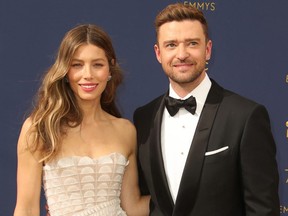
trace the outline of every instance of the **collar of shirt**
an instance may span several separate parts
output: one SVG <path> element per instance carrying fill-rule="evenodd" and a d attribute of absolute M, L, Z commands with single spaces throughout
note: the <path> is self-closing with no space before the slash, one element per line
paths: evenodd
<path fill-rule="evenodd" d="M 205 76 L 202 82 L 193 90 L 183 98 L 179 97 L 172 87 L 170 83 L 169 88 L 169 96 L 178 99 L 186 99 L 193 95 L 196 99 L 197 106 L 196 111 L 197 116 L 199 116 L 200 115 L 207 97 L 207 96 L 212 84 L 206 72 L 205 75 Z"/>

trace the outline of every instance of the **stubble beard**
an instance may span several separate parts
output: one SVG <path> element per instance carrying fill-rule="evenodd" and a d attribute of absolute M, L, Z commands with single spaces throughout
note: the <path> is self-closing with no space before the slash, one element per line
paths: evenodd
<path fill-rule="evenodd" d="M 183 84 L 187 84 L 195 82 L 201 75 L 205 70 L 205 66 L 202 66 L 195 71 L 183 71 L 177 72 L 171 71 L 170 73 L 166 73 L 170 80 L 171 80 L 176 83 L 180 85 Z"/>

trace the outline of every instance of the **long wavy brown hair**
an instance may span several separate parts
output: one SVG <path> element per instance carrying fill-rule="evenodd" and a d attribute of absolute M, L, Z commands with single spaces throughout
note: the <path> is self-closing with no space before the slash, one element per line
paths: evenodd
<path fill-rule="evenodd" d="M 107 84 L 106 88 L 101 96 L 101 107 L 107 112 L 117 117 L 122 117 L 115 103 L 116 89 L 122 81 L 123 77 L 121 69 L 117 61 L 116 55 L 110 38 L 106 32 L 96 25 L 87 24 L 77 26 L 66 33 L 61 43 L 54 63 L 44 75 L 42 82 L 35 99 L 35 104 L 30 116 L 32 123 L 29 134 L 32 135 L 34 141 L 32 145 L 27 147 L 33 152 L 39 150 L 43 158 L 39 161 L 46 161 L 51 159 L 58 153 L 62 138 L 65 133 L 64 127 L 76 127 L 82 122 L 83 114 L 77 102 L 74 94 L 67 82 L 65 77 L 70 67 L 71 60 L 77 48 L 84 44 L 92 44 L 104 50 L 109 63 L 109 67 L 112 78 Z"/>

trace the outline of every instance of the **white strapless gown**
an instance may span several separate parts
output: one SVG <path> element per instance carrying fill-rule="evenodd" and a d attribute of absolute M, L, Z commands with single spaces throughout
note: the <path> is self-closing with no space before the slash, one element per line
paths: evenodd
<path fill-rule="evenodd" d="M 43 180 L 45 193 L 51 216 L 126 216 L 126 214 L 120 206 L 120 198 L 121 186 L 124 172 L 128 162 L 125 156 L 119 153 L 112 153 L 96 159 L 93 159 L 89 157 L 75 156 L 67 157 L 52 161 L 46 164 L 43 168 Z"/>

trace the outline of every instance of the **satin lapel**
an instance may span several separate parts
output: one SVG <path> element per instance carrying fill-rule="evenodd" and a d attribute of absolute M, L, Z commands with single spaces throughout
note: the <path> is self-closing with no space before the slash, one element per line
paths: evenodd
<path fill-rule="evenodd" d="M 151 133 L 150 147 L 151 163 L 151 170 L 155 193 L 157 198 L 157 202 L 159 203 L 159 207 L 164 214 L 165 215 L 172 215 L 173 209 L 173 200 L 171 196 L 166 176 L 165 171 L 162 154 L 161 145 L 161 125 L 164 108 L 164 98 L 163 96 L 159 107 L 156 107 L 156 111 L 154 120 L 153 129 L 154 129 Z"/>
<path fill-rule="evenodd" d="M 213 83 L 209 93 L 204 107 L 197 126 L 184 169 L 176 201 L 174 210 L 173 215 L 188 215 L 192 210 L 196 200 L 198 187 L 201 175 L 202 168 L 205 155 L 209 139 L 210 134 L 218 108 L 220 101 L 221 103 L 222 96 L 219 92 L 220 88 L 213 82 Z"/>

